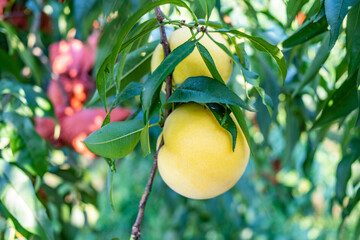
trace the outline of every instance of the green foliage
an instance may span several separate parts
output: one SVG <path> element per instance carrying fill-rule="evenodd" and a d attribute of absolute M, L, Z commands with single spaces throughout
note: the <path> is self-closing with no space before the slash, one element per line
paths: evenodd
<path fill-rule="evenodd" d="M 213 0 L 190 1 L 176 0 L 91 1 L 79 0 L 61 2 L 53 0 L 38 4 L 30 0 L 24 2 L 27 26 L 23 27 L 11 20 L 12 9 L 18 6 L 18 1 L 10 1 L 3 10 L 4 18 L 0 23 L 0 239 L 7 239 L 20 232 L 26 239 L 124 239 L 128 238 L 148 176 L 160 131 L 165 110 L 175 108 L 182 103 L 197 102 L 207 106 L 224 129 L 228 131 L 235 149 L 237 133 L 236 124 L 240 126 L 250 147 L 252 157 L 245 174 L 232 190 L 214 199 L 203 201 L 188 200 L 176 194 L 157 177 L 147 205 L 142 229 L 143 239 L 336 239 L 357 239 L 360 235 L 360 177 L 359 173 L 360 71 L 360 4 L 358 0 L 302 0 L 229 1 Z M 55 133 L 52 142 L 47 142 L 39 136 L 37 123 L 38 117 L 48 117 L 57 121 L 53 105 L 44 93 L 49 79 L 60 77 L 50 73 L 47 47 L 53 42 L 73 35 L 84 42 L 97 24 L 102 35 L 98 44 L 96 64 L 91 73 L 96 77 L 96 91 L 85 105 L 89 108 L 105 105 L 106 116 L 101 127 L 83 140 L 88 149 L 107 161 L 91 160 L 76 153 L 71 146 L 62 146 Z M 163 25 L 168 36 L 174 28 L 184 27 L 192 29 L 194 34 L 211 36 L 209 32 L 221 33 L 228 41 L 230 48 L 213 40 L 235 63 L 232 75 L 226 86 L 215 65 L 216 56 L 211 56 L 208 49 L 193 37 L 170 53 L 153 73 L 150 72 L 150 63 L 154 48 L 160 43 L 158 30 Z M 161 89 L 164 80 L 196 47 L 213 78 L 200 76 L 188 78 L 183 84 L 173 86 L 173 95 L 167 100 Z M 119 106 L 132 110 L 132 115 L 125 121 L 111 123 L 110 113 Z M 154 9 L 159 5 L 165 17 L 160 25 L 157 21 Z M 40 28 L 48 20 L 53 30 L 47 31 Z M 85 123 L 73 120 L 73 130 Z M 38 15 L 51 18 L 37 23 Z"/>
<path fill-rule="evenodd" d="M 347 0 L 343 1 L 337 0 L 326 0 L 324 1 L 325 7 L 325 12 L 328 24 L 329 24 L 330 28 L 330 50 L 334 45 L 336 40 L 337 40 L 340 30 L 341 25 L 343 20 L 352 7 L 359 3 L 359 0 Z"/>
<path fill-rule="evenodd" d="M 140 134 L 144 126 L 141 120 L 126 120 L 128 121 L 110 123 L 98 130 L 94 132 L 87 137 L 84 142 L 88 149 L 98 155 L 102 156 L 106 158 L 110 158 L 117 159 L 122 158 L 131 152 L 134 148 L 140 139 Z"/>
<path fill-rule="evenodd" d="M 149 110 L 151 106 L 154 95 L 157 93 L 159 88 L 166 77 L 173 71 L 177 64 L 178 64 L 190 54 L 194 50 L 195 46 L 196 40 L 186 42 L 177 48 L 169 54 L 159 66 L 152 74 L 146 82 L 142 90 L 141 98 L 143 109 L 145 113 L 145 120 L 146 122 L 149 116 Z"/>
<path fill-rule="evenodd" d="M 21 225 L 24 229 L 41 237 L 41 239 L 47 239 L 52 240 L 54 237 L 50 220 L 49 220 L 45 209 L 37 198 L 32 184 L 28 176 L 15 166 L 1 159 L 0 164 L 0 194 L 1 202 L 7 210 Z"/>
<path fill-rule="evenodd" d="M 185 82 L 178 87 L 167 101 L 167 104 L 171 103 L 180 102 L 189 102 L 191 101 L 199 103 L 219 103 L 233 105 L 241 107 L 249 111 L 254 111 L 253 107 L 245 103 L 239 96 L 234 93 L 222 83 L 214 79 L 207 77 L 202 76 L 200 77 L 192 77 L 188 78 Z"/>

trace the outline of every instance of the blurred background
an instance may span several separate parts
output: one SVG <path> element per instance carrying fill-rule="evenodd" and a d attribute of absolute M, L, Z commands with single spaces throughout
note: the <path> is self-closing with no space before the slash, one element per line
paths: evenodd
<path fill-rule="evenodd" d="M 239 41 L 248 62 L 248 68 L 259 75 L 260 87 L 271 100 L 261 97 L 253 84 L 245 83 L 242 70 L 235 64 L 229 85 L 233 90 L 257 109 L 256 113 L 245 112 L 256 155 L 252 156 L 244 175 L 231 190 L 213 199 L 200 201 L 187 199 L 174 192 L 157 176 L 148 202 L 142 227 L 142 239 L 204 239 L 208 240 L 235 239 L 277 240 L 296 239 L 360 239 L 360 207 L 356 204 L 360 198 L 359 184 L 360 180 L 360 129 L 358 123 L 358 89 L 360 78 L 358 62 L 351 61 L 360 56 L 359 1 L 354 4 L 344 21 L 340 23 L 337 41 L 330 34 L 325 16 L 326 2 L 318 0 L 217 0 L 210 19 L 228 27 L 235 28 L 279 46 L 285 55 L 288 73 L 283 86 L 279 69 L 270 56 L 255 49 L 245 41 Z M 96 90 L 95 75 L 115 44 L 117 35 L 126 19 L 151 1 L 137 0 L 122 1 L 68 0 L 0 0 L 0 154 L 0 239 L 128 239 L 138 211 L 138 203 L 143 193 L 152 164 L 152 155 L 143 158 L 140 145 L 129 155 L 112 165 L 88 151 L 82 143 L 86 136 L 100 128 L 106 115 Z M 150 73 L 151 55 L 159 40 L 159 30 L 154 30 L 137 41 L 130 49 L 121 78 L 124 83 L 145 82 Z M 123 101 L 112 113 L 112 121 L 123 121 L 132 114 L 140 119 L 142 115 L 139 97 Z M 191 21 L 191 16 L 185 9 L 165 4 L 161 9 L 167 18 Z M 185 1 L 199 18 L 205 18 L 205 12 L 198 1 Z M 155 126 L 150 132 L 152 152 L 161 128 Z M 107 88 L 108 103 L 115 99 L 114 84 Z M 142 17 L 141 22 L 154 19 L 155 15 L 153 11 Z M 174 26 L 166 25 L 168 35 L 174 30 Z M 273 115 L 269 114 L 268 108 L 273 108 Z"/>

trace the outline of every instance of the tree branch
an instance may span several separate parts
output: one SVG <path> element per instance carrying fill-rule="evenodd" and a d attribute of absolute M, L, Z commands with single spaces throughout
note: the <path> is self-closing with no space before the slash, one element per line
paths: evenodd
<path fill-rule="evenodd" d="M 140 228 L 144 215 L 146 204 L 151 191 L 154 179 L 157 169 L 157 163 L 158 153 L 160 149 L 164 144 L 164 140 L 162 139 L 160 144 L 154 156 L 154 160 L 148 180 L 143 194 L 139 204 L 139 209 L 136 220 L 132 228 L 131 240 L 138 240 L 141 236 L 141 232 Z M 161 39 L 161 43 L 163 47 L 164 54 L 164 58 L 168 56 L 170 52 L 170 48 L 165 31 L 164 25 L 160 27 Z M 166 94 L 166 100 L 171 96 L 172 92 L 172 73 L 165 80 L 166 84 L 165 88 Z M 159 7 L 158 6 L 155 10 L 158 24 L 163 23 L 164 18 Z M 171 112 L 171 109 L 165 109 L 164 123 Z"/>

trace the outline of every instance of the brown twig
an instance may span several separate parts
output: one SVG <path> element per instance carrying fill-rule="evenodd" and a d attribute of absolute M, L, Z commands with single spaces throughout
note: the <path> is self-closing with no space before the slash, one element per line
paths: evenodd
<path fill-rule="evenodd" d="M 164 145 L 164 140 L 162 139 L 160 144 L 154 156 L 154 160 L 148 180 L 143 194 L 139 204 L 139 209 L 136 220 L 132 228 L 131 240 L 137 240 L 141 237 L 141 233 L 140 228 L 144 215 L 146 204 L 153 185 L 154 178 L 156 174 L 157 168 L 157 161 L 159 149 Z M 170 49 L 165 30 L 163 26 L 160 27 L 161 39 L 161 43 L 163 47 L 164 54 L 164 58 L 169 55 Z M 171 96 L 172 92 L 172 75 L 170 74 L 166 79 L 166 84 L 165 88 L 166 94 L 166 100 Z M 160 25 L 162 23 L 164 18 L 159 7 L 155 8 L 157 21 Z M 171 112 L 171 109 L 165 109 L 164 122 Z"/>

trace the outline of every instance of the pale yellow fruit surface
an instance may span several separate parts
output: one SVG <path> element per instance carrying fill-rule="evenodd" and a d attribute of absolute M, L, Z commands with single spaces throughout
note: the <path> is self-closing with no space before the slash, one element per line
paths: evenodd
<path fill-rule="evenodd" d="M 225 192 L 235 185 L 243 174 L 248 163 L 250 151 L 244 135 L 237 125 L 237 137 L 235 150 L 233 153 L 231 135 L 226 130 L 222 128 L 208 108 L 199 104 L 193 103 L 189 103 L 180 106 L 172 112 L 166 121 L 163 130 L 164 144 L 159 151 L 158 156 L 158 168 L 161 176 L 165 183 L 176 192 L 186 197 L 194 199 L 206 199 L 215 197 Z"/>
<path fill-rule="evenodd" d="M 173 73 L 173 79 L 175 84 L 180 84 L 190 77 L 203 76 L 212 77 L 212 76 L 201 56 L 197 48 L 195 48 L 193 52 L 181 62 L 177 65 Z M 227 82 L 231 75 L 233 64 L 232 59 L 219 47 L 206 35 L 201 38 L 200 42 L 209 52 L 215 63 L 217 69 L 224 81 Z M 176 48 L 184 43 L 192 37 L 191 33 L 189 29 L 184 27 L 175 31 L 170 35 L 169 42 L 170 50 L 172 51 Z M 163 50 L 160 43 L 155 50 L 152 57 L 151 64 L 151 71 L 153 72 L 160 64 L 164 60 L 164 55 Z M 218 42 L 224 44 L 229 50 L 229 45 L 223 36 L 219 33 L 210 33 L 211 37 Z"/>

